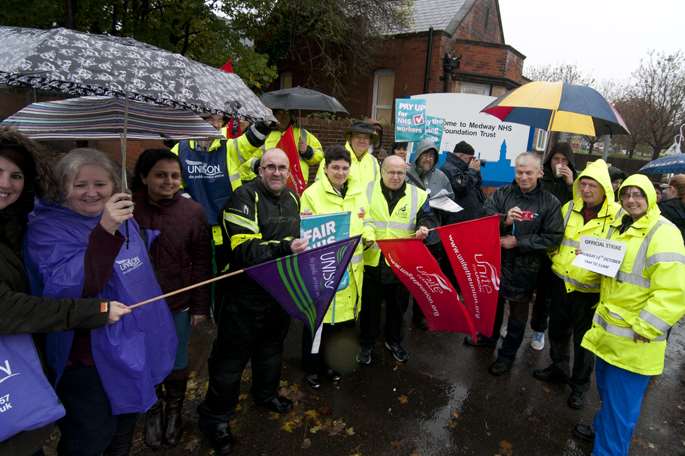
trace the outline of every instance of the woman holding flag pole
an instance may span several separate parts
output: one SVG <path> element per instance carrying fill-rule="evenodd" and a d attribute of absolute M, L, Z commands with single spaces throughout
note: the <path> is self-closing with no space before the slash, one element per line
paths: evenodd
<path fill-rule="evenodd" d="M 52 423 L 65 414 L 44 374 L 30 333 L 77 328 L 93 328 L 114 323 L 131 311 L 120 302 L 98 299 L 52 299 L 31 296 L 25 293 L 29 288 L 22 261 L 21 247 L 26 225 L 26 219 L 34 204 L 34 196 L 43 195 L 37 179 L 37 165 L 33 156 L 40 150 L 37 145 L 17 132 L 6 128 L 0 128 L 0 315 L 0 351 L 3 355 L 3 368 L 0 372 L 0 408 L 4 409 L 0 416 L 0 454 L 22 455 L 38 453 L 52 431 Z"/>
<path fill-rule="evenodd" d="M 368 210 L 368 202 L 361 188 L 350 183 L 350 174 L 351 158 L 350 153 L 344 146 L 336 145 L 326 149 L 324 159 L 324 170 L 325 178 L 317 181 L 304 191 L 301 198 L 301 214 L 306 216 L 345 212 L 349 213 L 350 221 L 349 236 L 361 235 L 365 244 L 374 241 L 374 229 L 366 217 Z M 313 336 L 307 328 L 303 329 L 302 348 L 303 367 L 306 375 L 305 382 L 314 389 L 321 388 L 319 374 L 326 374 L 337 382 L 341 375 L 326 365 L 320 353 L 327 339 L 335 332 L 353 325 L 360 310 L 363 275 L 363 243 L 359 242 L 348 268 L 349 280 L 346 287 L 338 290 L 325 316 L 320 336 L 320 350 L 313 350 Z"/>

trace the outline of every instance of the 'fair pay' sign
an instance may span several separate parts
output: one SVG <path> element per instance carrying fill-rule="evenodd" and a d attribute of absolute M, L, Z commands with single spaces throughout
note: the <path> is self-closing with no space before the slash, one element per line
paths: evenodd
<path fill-rule="evenodd" d="M 606 239 L 594 237 L 587 237 L 583 236 L 580 240 L 579 253 L 571 264 L 609 277 L 615 277 L 626 253 L 626 247 L 624 243 L 613 241 Z"/>

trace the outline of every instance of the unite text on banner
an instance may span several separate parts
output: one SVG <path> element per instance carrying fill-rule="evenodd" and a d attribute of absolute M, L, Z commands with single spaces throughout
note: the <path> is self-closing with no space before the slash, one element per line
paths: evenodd
<path fill-rule="evenodd" d="M 465 304 L 473 318 L 474 323 L 479 333 L 488 337 L 492 336 L 497 307 L 500 282 L 501 255 L 499 235 L 499 216 L 495 215 L 439 227 L 437 229 L 447 255 L 460 287 Z"/>
<path fill-rule="evenodd" d="M 471 318 L 466 309 L 459 299 L 455 289 L 443 273 L 435 259 L 422 241 L 417 239 L 393 239 L 391 240 L 378 240 L 378 244 L 393 272 L 409 291 L 421 308 L 426 318 L 426 322 L 432 331 L 443 331 L 464 333 L 476 338 L 476 329 Z"/>

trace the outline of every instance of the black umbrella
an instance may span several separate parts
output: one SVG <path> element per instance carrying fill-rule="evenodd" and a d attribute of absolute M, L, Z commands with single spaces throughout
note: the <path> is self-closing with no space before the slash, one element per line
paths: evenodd
<path fill-rule="evenodd" d="M 262 102 L 267 106 L 273 110 L 304 111 L 318 111 L 349 115 L 349 113 L 337 99 L 317 91 L 297 86 L 293 88 L 283 89 L 275 91 L 264 93 L 261 98 Z"/>
<path fill-rule="evenodd" d="M 0 84 L 15 85 L 27 85 L 41 90 L 57 91 L 74 95 L 104 95 L 160 104 L 198 112 L 226 113 L 254 120 L 261 119 L 274 120 L 273 115 L 235 73 L 227 73 L 173 53 L 128 38 L 82 33 L 62 28 L 47 30 L 0 26 Z"/>

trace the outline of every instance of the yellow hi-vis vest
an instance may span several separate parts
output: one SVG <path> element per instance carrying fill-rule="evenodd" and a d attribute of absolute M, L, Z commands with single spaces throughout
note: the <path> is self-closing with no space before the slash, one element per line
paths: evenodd
<path fill-rule="evenodd" d="M 644 175 L 632 175 L 621 186 L 637 186 L 646 194 L 649 206 L 647 214 L 636 221 L 622 234 L 618 229 L 622 221 L 617 218 L 613 224 L 615 228 L 610 239 L 626 243 L 626 253 L 616 278 L 603 276 L 601 281 L 600 298 L 591 329 L 584 336 L 582 346 L 610 364 L 642 375 L 659 375 L 663 370 L 666 345 L 666 333 L 685 313 L 685 250 L 680 232 L 673 224 L 661 216 L 656 204 L 656 193 L 650 181 Z M 646 338 L 650 342 L 637 342 L 633 339 L 636 334 Z"/>
<path fill-rule="evenodd" d="M 382 192 L 380 181 L 375 184 L 370 205 L 370 220 L 374 227 L 375 240 L 410 238 L 416 231 L 417 214 L 426 201 L 428 196 L 426 192 L 410 184 L 406 184 L 404 196 L 399 200 L 390 215 L 388 204 Z M 370 266 L 378 266 L 381 255 L 380 247 L 375 243 L 364 252 L 364 264 Z"/>
<path fill-rule="evenodd" d="M 350 212 L 350 236 L 362 235 L 363 240 L 374 241 L 374 227 L 368 222 L 369 214 L 368 203 L 366 197 L 360 189 L 356 187 L 348 188 L 344 198 L 335 191 L 326 177 L 314 183 L 304 191 L 300 199 L 301 211 L 309 211 L 316 215 L 340 212 Z M 337 323 L 351 320 L 356 318 L 361 301 L 363 278 L 363 242 L 359 241 L 348 268 L 348 273 L 350 277 L 349 285 L 344 289 L 337 292 L 324 318 L 325 323 Z M 361 213 L 365 217 L 360 217 Z"/>
<path fill-rule="evenodd" d="M 313 166 L 319 164 L 323 158 L 323 149 L 318 139 L 312 134 L 305 129 L 294 126 L 293 131 L 295 143 L 299 151 L 300 135 L 303 135 L 306 144 L 311 147 L 314 153 L 312 157 L 306 160 L 300 157 L 300 165 L 305 182 L 309 182 L 309 166 Z M 260 159 L 265 151 L 276 147 L 282 136 L 282 132 L 278 131 L 271 131 L 267 137 L 263 145 L 252 153 L 245 156 L 240 169 L 242 179 L 246 181 L 254 179 L 256 175 L 253 170 L 255 162 Z"/>

